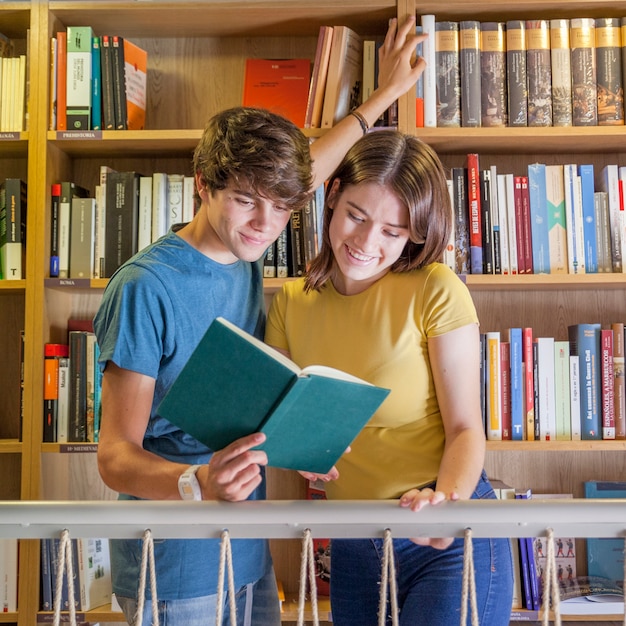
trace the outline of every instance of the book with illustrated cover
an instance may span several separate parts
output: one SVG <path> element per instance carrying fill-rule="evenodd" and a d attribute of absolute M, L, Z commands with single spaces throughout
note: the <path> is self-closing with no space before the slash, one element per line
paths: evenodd
<path fill-rule="evenodd" d="M 328 472 L 389 394 L 389 390 L 380 388 L 341 371 L 321 366 L 312 366 L 302 369 L 282 354 L 222 318 L 217 318 L 210 326 L 158 408 L 158 414 L 214 450 L 220 450 L 239 438 L 259 431 L 266 434 L 267 440 L 258 447 L 267 453 L 269 465 L 324 474 Z"/>
<path fill-rule="evenodd" d="M 615 424 L 615 435 L 616 439 L 626 439 L 626 391 L 625 368 L 625 349 L 624 322 L 615 322 L 610 325 L 613 332 L 613 361 L 614 383 L 614 402 Z"/>
<path fill-rule="evenodd" d="M 623 588 L 616 581 L 606 578 L 591 576 L 575 577 L 569 584 L 560 584 L 560 611 L 562 615 L 619 615 L 624 613 L 624 597 Z"/>
<path fill-rule="evenodd" d="M 459 22 L 445 21 L 437 21 L 435 25 L 436 36 L 435 45 L 436 67 L 437 119 L 437 127 L 461 127 L 461 78 L 459 60 Z"/>
<path fill-rule="evenodd" d="M 550 41 L 552 88 L 553 120 L 553 126 L 573 126 L 572 111 L 572 86 L 570 38 L 569 34 L 570 24 L 568 19 L 552 19 L 550 23 Z"/>
<path fill-rule="evenodd" d="M 535 127 L 552 126 L 553 120 L 550 40 L 549 20 L 527 20 L 526 25 L 528 102 L 528 126 Z"/>
<path fill-rule="evenodd" d="M 461 93 L 461 126 L 466 127 L 481 127 L 481 33 L 480 22 L 473 20 L 459 22 L 459 58 Z"/>
<path fill-rule="evenodd" d="M 507 125 L 508 121 L 507 90 L 506 79 L 506 27 L 504 22 L 481 22 L 481 126 L 486 127 L 503 127 Z"/>
<path fill-rule="evenodd" d="M 596 67 L 597 75 L 598 122 L 598 126 L 615 125 L 624 125 L 624 102 L 621 29 L 620 18 L 603 18 L 595 20 Z"/>
<path fill-rule="evenodd" d="M 597 79 L 595 45 L 595 21 L 591 18 L 579 18 L 571 20 L 570 36 L 572 80 L 573 126 L 594 126 L 598 124 Z"/>
<path fill-rule="evenodd" d="M 527 78 L 526 41 L 526 33 L 525 20 L 509 20 L 506 24 L 507 76 L 508 109 L 509 117 L 509 127 L 528 126 Z"/>

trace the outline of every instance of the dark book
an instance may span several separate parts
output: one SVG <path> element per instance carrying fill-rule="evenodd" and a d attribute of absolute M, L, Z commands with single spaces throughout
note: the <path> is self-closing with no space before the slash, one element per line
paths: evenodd
<path fill-rule="evenodd" d="M 70 384 L 68 438 L 70 442 L 83 442 L 87 440 L 86 433 L 87 390 L 86 385 L 86 333 L 82 331 L 69 331 L 69 350 L 70 368 L 69 372 Z"/>
<path fill-rule="evenodd" d="M 61 185 L 57 183 L 51 185 L 51 207 L 50 230 L 50 268 L 49 273 L 50 277 L 59 277 L 59 206 L 61 194 Z"/>
<path fill-rule="evenodd" d="M 487 169 L 480 170 L 480 203 L 482 220 L 481 229 L 482 239 L 483 271 L 484 274 L 494 274 L 494 234 L 491 215 L 491 172 Z"/>
<path fill-rule="evenodd" d="M 600 366 L 599 362 L 600 354 L 600 324 L 580 323 L 568 326 L 568 337 L 570 344 L 570 354 L 579 357 L 580 363 L 580 396 L 581 418 L 581 436 L 583 440 L 590 440 L 601 439 L 601 407 L 600 400 L 601 389 Z"/>
<path fill-rule="evenodd" d="M 509 127 L 528 126 L 527 76 L 526 55 L 526 35 L 525 20 L 511 20 L 506 22 L 507 44 L 507 84 Z"/>
<path fill-rule="evenodd" d="M 461 86 L 461 126 L 466 127 L 481 127 L 481 30 L 479 21 L 460 21 L 459 26 L 459 59 Z"/>
<path fill-rule="evenodd" d="M 303 222 L 303 209 L 293 209 L 290 219 L 288 234 L 288 258 L 290 270 L 289 275 L 293 277 L 299 277 L 305 274 L 306 269 L 304 247 Z"/>
<path fill-rule="evenodd" d="M 459 60 L 459 22 L 447 21 L 440 21 L 435 23 L 436 38 L 435 43 L 437 106 L 437 127 L 461 127 L 461 78 Z M 423 126 L 423 106 L 421 116 Z"/>
<path fill-rule="evenodd" d="M 158 414 L 215 451 L 220 450 L 239 438 L 259 431 L 266 434 L 267 440 L 258 447 L 267 453 L 269 465 L 324 474 L 330 470 L 390 392 L 343 372 L 326 367 L 312 366 L 302 369 L 277 351 L 222 318 L 217 318 L 210 326 L 158 408 Z"/>
<path fill-rule="evenodd" d="M 302 216 L 302 233 L 305 267 L 308 268 L 311 262 L 318 253 L 317 236 L 317 221 L 316 198 L 314 194 L 304 208 Z"/>
<path fill-rule="evenodd" d="M 506 68 L 506 25 L 502 22 L 482 22 L 481 27 L 481 126 L 486 127 L 502 127 L 507 125 L 508 119 Z"/>
<path fill-rule="evenodd" d="M 276 276 L 279 278 L 284 278 L 288 277 L 288 270 L 289 266 L 288 257 L 288 232 L 290 227 L 288 224 L 281 232 L 276 242 Z"/>
<path fill-rule="evenodd" d="M 125 130 L 128 128 L 127 123 L 127 109 L 125 79 L 124 42 L 123 38 L 114 35 L 111 39 L 113 91 L 114 99 L 115 123 L 115 129 L 120 130 Z"/>
<path fill-rule="evenodd" d="M 101 75 L 102 107 L 102 128 L 105 130 L 111 130 L 115 129 L 115 112 L 113 82 L 113 74 L 111 37 L 107 35 L 103 35 L 101 39 Z"/>
<path fill-rule="evenodd" d="M 49 546 L 51 539 L 41 539 L 40 543 L 41 593 L 40 609 L 43 611 L 53 611 L 53 585 L 51 569 L 51 560 Z"/>
<path fill-rule="evenodd" d="M 27 187 L 25 182 L 18 178 L 7 178 L 0 183 L 0 258 L 1 276 L 6 280 L 19 280 L 24 278 L 25 244 L 26 238 Z"/>
<path fill-rule="evenodd" d="M 59 278 L 69 278 L 70 262 L 71 228 L 71 215 L 72 203 L 74 198 L 85 198 L 89 196 L 89 192 L 86 188 L 69 181 L 65 181 L 61 183 L 61 195 L 59 203 Z"/>
<path fill-rule="evenodd" d="M 91 278 L 94 270 L 94 246 L 95 198 L 82 198 L 78 197 L 72 199 L 70 226 L 70 254 L 69 277 L 74 278 Z"/>
<path fill-rule="evenodd" d="M 624 125 L 624 101 L 620 18 L 604 18 L 595 20 L 596 64 L 597 77 L 598 126 Z"/>
<path fill-rule="evenodd" d="M 454 225 L 455 241 L 455 270 L 457 274 L 466 274 L 470 273 L 469 236 L 469 219 L 467 199 L 467 173 L 465 168 L 462 167 L 452 168 L 453 196 Z"/>
<path fill-rule="evenodd" d="M 276 242 L 273 242 L 268 248 L 265 254 L 263 262 L 263 278 L 276 278 Z"/>
<path fill-rule="evenodd" d="M 553 126 L 572 126 L 572 86 L 570 36 L 570 24 L 568 19 L 552 19 L 550 23 L 550 41 L 552 86 L 553 120 Z"/>
<path fill-rule="evenodd" d="M 106 222 L 107 226 L 105 240 L 105 277 L 109 277 L 127 260 L 137 252 L 137 242 L 139 207 L 139 185 L 140 173 L 130 171 L 128 172 L 111 172 L 107 174 L 106 191 Z"/>
<path fill-rule="evenodd" d="M 553 115 L 552 102 L 552 87 L 549 20 L 527 20 L 526 29 L 528 104 L 528 127 L 537 127 L 552 126 Z"/>
<path fill-rule="evenodd" d="M 536 567 L 533 537 L 519 538 L 520 546 L 520 557 L 522 572 L 522 582 L 526 607 L 528 610 L 540 610 L 540 593 Z M 532 498 L 532 491 L 529 489 L 523 492 L 516 492 L 515 498 L 525 500 Z"/>
<path fill-rule="evenodd" d="M 594 126 L 598 124 L 597 109 L 597 80 L 595 42 L 595 21 L 591 18 L 577 18 L 571 20 L 570 36 L 571 56 L 573 112 L 573 126 Z"/>

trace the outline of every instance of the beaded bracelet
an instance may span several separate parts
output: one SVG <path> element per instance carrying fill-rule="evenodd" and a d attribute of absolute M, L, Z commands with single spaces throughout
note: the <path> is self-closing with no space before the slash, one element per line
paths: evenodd
<path fill-rule="evenodd" d="M 366 119 L 365 118 L 361 113 L 356 110 L 350 111 L 350 115 L 354 116 L 360 124 L 363 134 L 366 134 L 369 129 L 369 126 Z"/>

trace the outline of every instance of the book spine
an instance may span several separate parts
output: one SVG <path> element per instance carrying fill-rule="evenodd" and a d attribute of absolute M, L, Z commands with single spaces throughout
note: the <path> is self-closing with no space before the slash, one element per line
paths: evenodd
<path fill-rule="evenodd" d="M 86 442 L 86 364 L 85 359 L 86 339 L 84 331 L 69 331 L 70 384 L 70 390 L 68 438 L 71 442 Z"/>
<path fill-rule="evenodd" d="M 550 29 L 548 20 L 528 20 L 526 24 L 528 105 L 528 126 L 536 127 L 553 126 L 552 96 L 551 58 L 550 49 Z"/>
<path fill-rule="evenodd" d="M 263 262 L 263 278 L 276 278 L 276 242 L 273 242 L 268 248 L 265 255 Z"/>
<path fill-rule="evenodd" d="M 61 194 L 61 185 L 56 183 L 51 185 L 51 212 L 50 235 L 50 267 L 49 274 L 51 278 L 59 276 L 59 206 Z"/>
<path fill-rule="evenodd" d="M 436 60 L 437 127 L 461 127 L 461 79 L 459 59 L 459 22 L 445 21 L 435 22 L 436 38 L 435 42 Z"/>
<path fill-rule="evenodd" d="M 522 220 L 523 235 L 522 240 L 526 273 L 534 273 L 532 242 L 532 229 L 530 209 L 530 201 L 528 177 L 524 175 L 521 178 L 521 198 Z"/>
<path fill-rule="evenodd" d="M 168 223 L 170 227 L 182 222 L 182 209 L 183 187 L 183 181 L 184 175 L 180 174 L 167 174 L 167 194 L 168 216 Z"/>
<path fill-rule="evenodd" d="M 41 603 L 41 611 L 53 611 L 53 600 L 52 589 L 53 585 L 52 580 L 49 544 L 52 540 L 43 538 L 40 542 L 41 568 L 41 588 L 42 592 Z"/>
<path fill-rule="evenodd" d="M 94 36 L 92 39 L 92 64 L 91 71 L 92 75 L 91 88 L 91 130 L 102 130 L 102 101 L 101 58 L 100 37 Z"/>
<path fill-rule="evenodd" d="M 481 126 L 486 127 L 503 127 L 508 125 L 507 87 L 506 82 L 506 37 L 505 22 L 481 22 Z"/>
<path fill-rule="evenodd" d="M 127 117 L 127 129 L 132 130 L 143 130 L 145 126 L 147 99 L 147 52 L 127 39 L 123 39 L 124 55 L 124 86 Z M 302 94 L 303 103 L 301 116 L 297 121 L 300 127 L 304 127 L 304 110 L 309 82 L 310 64 L 308 60 L 302 70 L 307 73 L 298 77 L 302 82 L 297 91 Z M 306 80 L 301 79 L 305 74 Z"/>
<path fill-rule="evenodd" d="M 99 364 L 100 350 L 98 342 L 95 340 L 94 345 L 93 365 L 94 373 L 94 385 L 93 392 L 94 398 L 93 402 L 94 420 L 94 442 L 98 442 L 101 421 L 102 409 L 101 393 L 102 391 L 102 379 L 103 373 Z"/>
<path fill-rule="evenodd" d="M 546 168 L 544 164 L 537 163 L 528 165 L 528 180 L 530 207 L 531 223 L 532 257 L 533 273 L 538 274 L 542 273 L 550 274 L 550 251 L 548 225 L 548 215 L 546 181 Z"/>
<path fill-rule="evenodd" d="M 486 357 L 487 367 L 486 376 L 487 392 L 486 396 L 487 440 L 502 440 L 503 436 L 501 408 L 501 344 L 500 333 L 496 331 L 490 331 L 486 333 Z"/>
<path fill-rule="evenodd" d="M 524 392 L 523 361 L 522 329 L 518 327 L 508 329 L 507 338 L 510 348 L 510 376 L 511 430 L 511 436 L 512 440 L 520 441 L 525 439 L 525 426 L 523 396 Z"/>
<path fill-rule="evenodd" d="M 515 189 L 515 178 L 513 174 L 503 174 L 504 178 L 504 187 L 506 214 L 506 220 L 508 228 L 509 271 L 511 275 L 517 275 L 519 270 L 518 247 L 518 238 L 516 212 Z"/>
<path fill-rule="evenodd" d="M 288 230 L 289 226 L 288 226 L 282 230 L 276 242 L 276 272 L 277 278 L 286 278 L 288 275 L 288 246 L 287 242 L 288 238 Z"/>
<path fill-rule="evenodd" d="M 421 15 L 421 24 L 424 34 L 428 36 L 423 43 L 423 56 L 426 62 L 426 67 L 423 73 L 424 79 L 424 127 L 437 127 L 437 81 L 436 44 L 435 15 L 431 14 Z"/>
<path fill-rule="evenodd" d="M 534 440 L 541 440 L 541 426 L 540 403 L 539 376 L 539 352 L 537 339 L 534 338 L 532 348 L 533 370 L 533 388 L 534 394 L 533 398 L 534 410 Z"/>
<path fill-rule="evenodd" d="M 111 130 L 115 129 L 115 111 L 113 81 L 112 51 L 111 46 L 111 37 L 104 34 L 101 38 L 101 71 L 102 113 L 102 128 L 105 130 Z"/>
<path fill-rule="evenodd" d="M 480 201 L 482 221 L 482 237 L 483 271 L 484 274 L 494 274 L 494 258 L 495 254 L 494 245 L 494 227 L 492 223 L 491 192 L 491 173 L 489 169 L 485 169 L 480 171 Z"/>
<path fill-rule="evenodd" d="M 612 273 L 611 246 L 611 236 L 608 209 L 608 196 L 606 192 L 596 191 L 594 194 L 594 216 L 597 227 L 596 234 L 596 244 L 598 260 L 598 272 L 603 273 Z"/>
<path fill-rule="evenodd" d="M 316 218 L 315 199 L 313 196 L 308 203 L 304 206 L 302 218 L 303 249 L 305 266 L 307 268 L 318 253 L 316 237 Z"/>
<path fill-rule="evenodd" d="M 419 128 L 424 128 L 424 77 L 423 73 L 417 78 L 415 89 L 415 99 L 416 127 Z M 419 42 L 416 46 L 416 57 L 423 57 L 423 43 Z M 415 34 L 419 35 L 423 34 L 423 29 L 421 25 L 416 25 Z"/>
<path fill-rule="evenodd" d="M 624 125 L 624 102 L 621 36 L 620 18 L 604 18 L 595 20 L 595 46 L 597 78 L 597 91 L 598 105 L 597 122 L 599 126 L 616 125 Z"/>
<path fill-rule="evenodd" d="M 615 420 L 614 389 L 614 368 L 613 345 L 613 329 L 601 329 L 600 334 L 600 364 L 601 386 L 602 439 L 611 440 L 616 438 Z"/>
<path fill-rule="evenodd" d="M 50 38 L 50 56 L 49 79 L 49 88 L 50 90 L 48 116 L 48 129 L 52 131 L 57 130 L 57 74 L 58 52 L 58 43 L 56 35 Z"/>
<path fill-rule="evenodd" d="M 573 112 L 573 126 L 596 126 L 598 122 L 597 111 L 597 80 L 595 46 L 595 24 L 592 18 L 577 18 L 571 20 L 570 37 L 571 53 Z"/>
<path fill-rule="evenodd" d="M 43 395 L 44 407 L 43 442 L 56 442 L 57 417 L 58 397 L 58 358 L 51 356 L 44 357 L 44 393 Z M 56 344 L 46 344 L 46 355 L 49 348 L 55 348 Z"/>
<path fill-rule="evenodd" d="M 293 209 L 290 220 L 290 227 L 288 235 L 289 254 L 290 268 L 291 268 L 290 275 L 294 277 L 298 277 L 304 275 L 306 268 L 304 254 L 303 227 L 303 211 L 300 209 Z"/>
<path fill-rule="evenodd" d="M 67 31 L 59 31 L 57 34 L 57 74 L 56 81 L 57 95 L 56 118 L 56 129 L 59 131 L 67 130 L 67 110 L 66 106 L 67 100 Z"/>
<path fill-rule="evenodd" d="M 544 441 L 556 440 L 556 413 L 555 390 L 555 365 L 554 361 L 555 355 L 554 338 L 550 337 L 537 337 L 538 367 L 538 386 L 540 429 L 540 439 Z"/>
<path fill-rule="evenodd" d="M 0 238 L 1 262 L 4 280 L 21 280 L 24 276 L 24 269 L 23 264 L 25 250 L 24 245 L 26 233 L 26 184 L 18 178 L 7 178 L 0 185 Z"/>
<path fill-rule="evenodd" d="M 517 273 L 522 274 L 527 273 L 525 252 L 523 214 L 522 205 L 522 176 L 514 176 L 514 194 L 513 198 L 515 231 L 515 236 L 517 256 Z"/>
<path fill-rule="evenodd" d="M 524 410 L 526 430 L 526 439 L 530 441 L 535 440 L 535 418 L 534 395 L 534 379 L 533 370 L 534 366 L 533 353 L 533 329 L 530 327 L 525 327 L 522 331 L 524 390 L 524 402 L 525 406 Z"/>
<path fill-rule="evenodd" d="M 571 422 L 570 399 L 570 354 L 568 341 L 554 341 L 554 348 L 555 395 L 556 440 L 571 440 Z"/>
<path fill-rule="evenodd" d="M 481 127 L 481 69 L 480 22 L 471 20 L 459 22 L 459 61 L 461 81 L 461 126 L 466 127 Z"/>
<path fill-rule="evenodd" d="M 571 431 L 571 440 L 578 441 L 582 439 L 581 426 L 580 382 L 580 360 L 578 355 L 572 354 L 572 349 L 570 343 L 570 409 Z"/>
<path fill-rule="evenodd" d="M 94 264 L 94 251 L 93 244 L 95 233 L 94 229 L 95 213 L 95 198 L 72 198 L 70 224 L 70 253 L 69 276 L 73 278 L 91 278 Z"/>
<path fill-rule="evenodd" d="M 500 379 L 501 385 L 500 389 L 501 405 L 502 440 L 512 440 L 512 424 L 510 386 L 510 378 L 511 374 L 510 365 L 510 343 L 506 341 L 501 341 L 500 346 Z"/>
<path fill-rule="evenodd" d="M 506 22 L 507 68 L 507 82 L 509 127 L 528 126 L 527 80 L 525 22 L 520 20 L 511 20 Z"/>
<path fill-rule="evenodd" d="M 553 113 L 553 126 L 566 127 L 573 125 L 572 108 L 572 83 L 570 37 L 570 24 L 568 19 L 552 19 L 550 23 L 550 36 L 551 58 Z"/>
<path fill-rule="evenodd" d="M 546 165 L 545 171 L 546 181 L 546 194 L 549 247 L 549 260 L 550 273 L 561 274 L 568 272 L 567 244 L 567 238 L 565 212 L 565 197 L 563 165 Z"/>
<path fill-rule="evenodd" d="M 452 222 L 447 244 L 443 254 L 443 263 L 449 267 L 452 271 L 456 271 L 455 246 L 455 224 Z M 446 182 L 451 210 L 454 212 L 454 185 L 452 179 L 447 179 Z"/>
<path fill-rule="evenodd" d="M 170 225 L 169 220 L 167 189 L 167 174 L 162 172 L 155 172 L 152 177 L 153 181 L 152 212 L 152 241 L 155 241 L 167 233 Z"/>
<path fill-rule="evenodd" d="M 139 180 L 139 197 L 138 220 L 137 251 L 141 250 L 150 244 L 152 240 L 152 200 L 153 180 L 151 176 L 141 176 Z"/>
<path fill-rule="evenodd" d="M 583 250 L 585 262 L 585 273 L 598 273 L 598 268 L 597 247 L 596 238 L 597 226 L 595 218 L 595 202 L 594 195 L 595 191 L 594 172 L 594 168 L 593 164 L 583 164 L 578 166 L 578 173 L 581 183 L 581 201 L 582 219 L 581 226 L 583 238 Z"/>
<path fill-rule="evenodd" d="M 57 424 L 56 441 L 60 443 L 66 443 L 69 439 L 69 399 L 70 389 L 69 358 L 63 357 L 59 359 L 58 380 L 58 394 L 57 417 Z"/>
<path fill-rule="evenodd" d="M 455 218 L 454 222 L 455 242 L 455 266 L 457 274 L 467 274 L 470 272 L 469 259 L 469 223 L 467 199 L 466 169 L 457 167 L 452 169 L 452 174 L 454 201 L 453 206 Z"/>
<path fill-rule="evenodd" d="M 602 168 L 602 175 L 599 182 L 599 189 L 607 193 L 609 220 L 610 227 L 611 253 L 612 268 L 614 273 L 622 273 L 626 266 L 623 262 L 622 253 L 621 203 L 620 199 L 619 178 L 619 172 L 617 164 L 608 164 Z"/>
<path fill-rule="evenodd" d="M 614 322 L 611 326 L 613 334 L 613 362 L 614 384 L 614 403 L 615 425 L 615 439 L 626 439 L 626 404 L 625 353 L 624 322 Z"/>
<path fill-rule="evenodd" d="M 495 185 L 493 185 L 495 193 L 495 201 L 492 200 L 495 207 L 494 214 L 497 214 L 497 219 L 494 218 L 494 226 L 498 222 L 498 231 L 500 259 L 500 273 L 504 275 L 510 274 L 510 264 L 508 227 L 506 189 L 506 184 L 505 175 L 501 174 L 497 174 L 497 169 L 492 165 L 492 183 L 495 179 Z"/>
<path fill-rule="evenodd" d="M 326 84 L 330 51 L 332 40 L 333 29 L 329 26 L 320 26 L 315 59 L 311 79 L 307 109 L 305 120 L 305 128 L 319 128 L 321 125 L 321 118 L 323 105 L 323 101 Z"/>
<path fill-rule="evenodd" d="M 95 349 L 95 337 L 94 333 L 89 332 L 85 334 L 85 388 L 86 392 L 85 413 L 85 425 L 86 441 L 95 442 L 94 396 L 95 388 L 95 363 L 94 359 Z"/>
<path fill-rule="evenodd" d="M 111 39 L 112 75 L 115 118 L 115 129 L 122 130 L 127 130 L 127 115 L 124 67 L 124 53 L 123 38 L 113 35 Z"/>
<path fill-rule="evenodd" d="M 570 274 L 578 274 L 585 273 L 584 256 L 584 251 L 582 245 L 582 234 L 583 230 L 582 221 L 581 187 L 575 164 L 565 164 L 564 169 L 565 205 L 566 209 L 566 227 L 568 247 L 568 270 Z"/>
<path fill-rule="evenodd" d="M 67 71 L 66 100 L 67 122 L 68 130 L 86 130 L 91 128 L 91 93 L 92 43 L 93 35 L 91 27 L 81 27 L 69 26 L 67 30 Z"/>
<path fill-rule="evenodd" d="M 483 274 L 483 250 L 482 246 L 483 242 L 481 217 L 482 213 L 481 204 L 479 155 L 476 153 L 471 153 L 467 155 L 467 196 L 468 212 L 469 234 L 470 258 L 470 272 L 473 274 Z"/>

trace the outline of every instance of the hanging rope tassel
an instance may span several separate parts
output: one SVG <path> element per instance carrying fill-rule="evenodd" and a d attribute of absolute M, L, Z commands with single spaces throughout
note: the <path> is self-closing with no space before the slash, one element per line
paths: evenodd
<path fill-rule="evenodd" d="M 68 530 L 66 529 L 62 531 L 58 550 L 58 566 L 55 584 L 54 605 L 54 615 L 53 622 L 54 626 L 59 626 L 60 622 L 61 612 L 63 580 L 65 573 L 67 578 L 70 625 L 77 626 L 74 589 L 73 550 L 72 542 Z"/>
<path fill-rule="evenodd" d="M 392 535 L 390 529 L 384 530 L 383 553 L 383 557 L 381 581 L 379 607 L 379 626 L 385 626 L 386 622 L 387 593 L 389 587 L 391 610 L 392 626 L 399 626 L 399 613 L 397 595 L 397 585 Z"/>
<path fill-rule="evenodd" d="M 220 550 L 220 557 L 218 575 L 217 606 L 216 617 L 216 626 L 222 626 L 224 610 L 224 581 L 225 575 L 227 573 L 228 595 L 230 614 L 230 626 L 237 626 L 237 620 L 236 593 L 234 581 L 234 574 L 232 556 L 232 547 L 228 530 L 224 530 L 221 535 Z"/>
<path fill-rule="evenodd" d="M 303 534 L 300 569 L 299 597 L 297 626 L 304 626 L 306 592 L 307 582 L 307 576 L 310 590 L 311 605 L 313 621 L 313 626 L 319 626 L 319 621 L 317 595 L 317 589 L 315 565 L 313 541 L 310 529 L 306 529 Z"/>
<path fill-rule="evenodd" d="M 151 531 L 146 529 L 143 536 L 142 556 L 139 583 L 137 610 L 135 620 L 136 626 L 142 626 L 145 600 L 146 576 L 148 563 L 150 568 L 150 588 L 152 600 L 151 604 L 152 614 L 152 622 L 153 626 L 159 626 L 158 605 L 158 600 L 156 582 L 156 574 L 154 554 L 154 543 Z"/>
<path fill-rule="evenodd" d="M 549 622 L 549 613 L 551 607 L 554 613 L 554 626 L 561 626 L 560 605 L 560 595 L 557 574 L 553 529 L 549 528 L 547 532 L 546 565 L 544 574 L 542 603 L 543 607 L 542 626 L 548 626 Z"/>
<path fill-rule="evenodd" d="M 461 626 L 466 626 L 467 622 L 467 606 L 469 601 L 471 609 L 471 622 L 472 626 L 479 626 L 475 579 L 475 575 L 473 551 L 473 540 L 471 528 L 466 528 L 464 534 L 464 549 L 463 560 L 462 587 Z"/>

